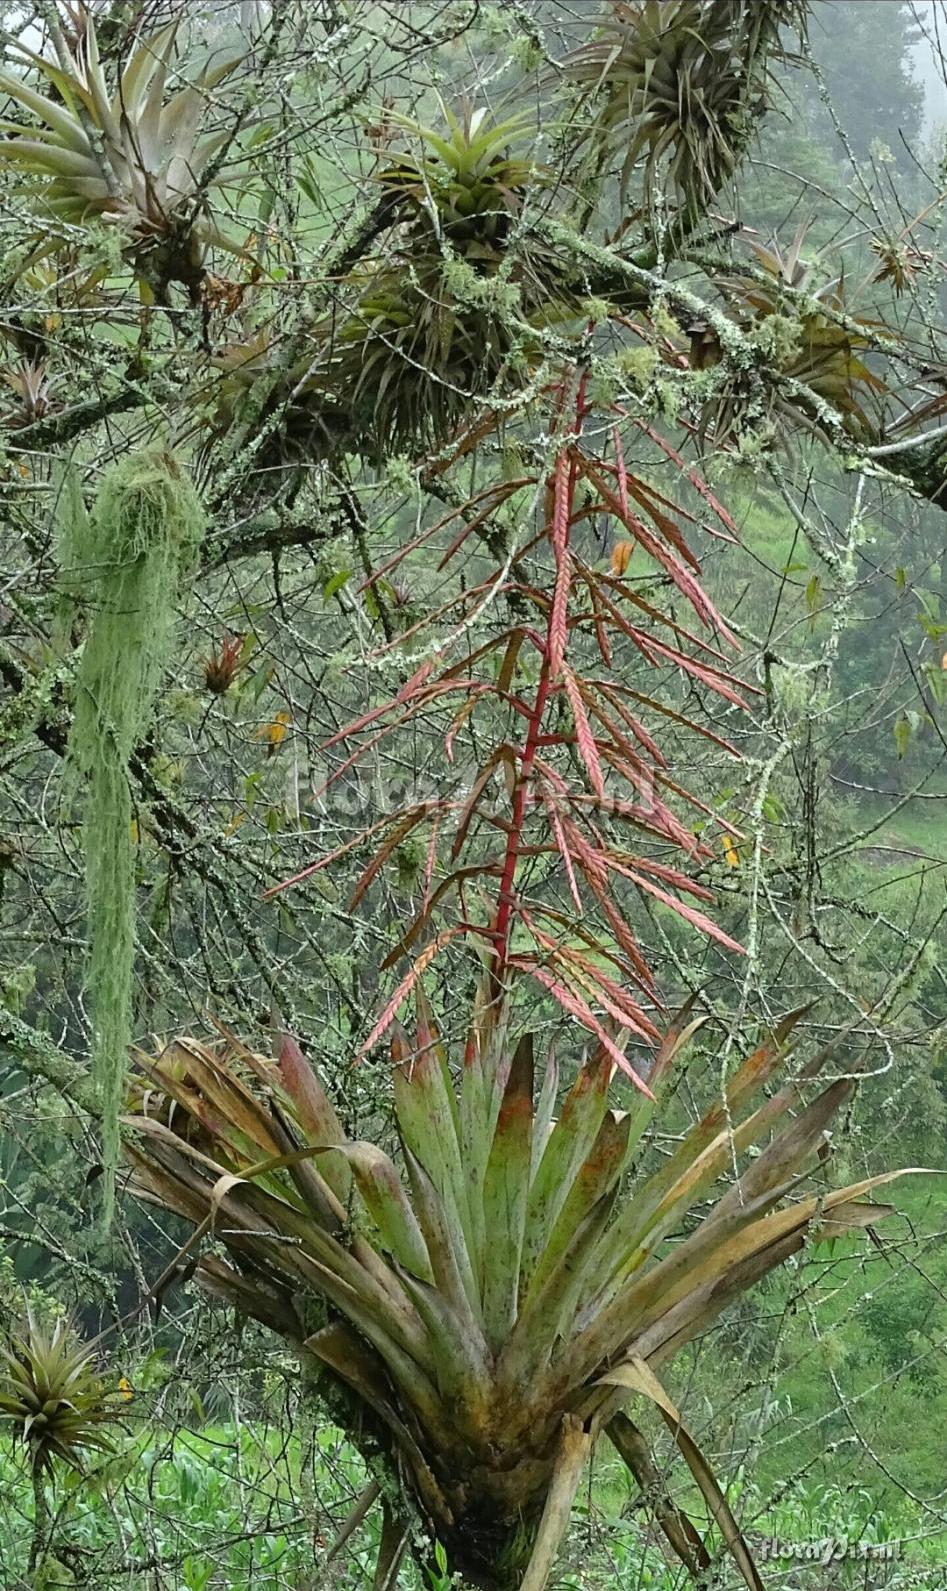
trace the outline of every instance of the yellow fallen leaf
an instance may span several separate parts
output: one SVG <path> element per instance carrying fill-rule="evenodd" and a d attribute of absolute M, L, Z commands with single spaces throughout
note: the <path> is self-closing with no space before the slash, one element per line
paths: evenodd
<path fill-rule="evenodd" d="M 131 1384 L 123 1375 L 119 1380 L 118 1386 L 123 1400 L 127 1402 L 132 1400 L 134 1394 Z"/>
<path fill-rule="evenodd" d="M 266 756 L 272 756 L 282 743 L 286 736 L 291 722 L 291 715 L 284 710 L 275 715 L 273 719 L 258 730 L 255 739 L 267 741 Z"/>
<path fill-rule="evenodd" d="M 635 546 L 630 540 L 620 540 L 613 547 L 610 560 L 612 572 L 619 577 L 625 574 Z"/>
<path fill-rule="evenodd" d="M 730 835 L 725 833 L 721 836 L 724 853 L 729 867 L 735 867 L 739 866 L 740 860 L 739 853 Z"/>

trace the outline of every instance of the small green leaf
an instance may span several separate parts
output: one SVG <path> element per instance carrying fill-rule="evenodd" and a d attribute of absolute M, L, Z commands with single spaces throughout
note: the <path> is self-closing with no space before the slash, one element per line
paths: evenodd
<path fill-rule="evenodd" d="M 307 174 L 300 172 L 296 174 L 297 185 L 305 196 L 314 207 L 318 207 L 321 203 L 321 196 L 315 185 Z"/>
<path fill-rule="evenodd" d="M 945 661 L 940 664 L 931 663 L 924 665 L 923 671 L 927 680 L 929 688 L 936 704 L 942 707 L 947 700 L 947 654 L 945 654 Z"/>
<path fill-rule="evenodd" d="M 271 664 L 265 664 L 252 675 L 246 685 L 244 693 L 252 704 L 259 700 L 271 677 L 273 670 Z"/>
<path fill-rule="evenodd" d="M 903 591 L 906 586 L 907 579 L 905 570 L 902 566 L 898 566 L 895 571 L 895 581 L 896 587 L 899 591 Z"/>
<path fill-rule="evenodd" d="M 893 733 L 899 760 L 905 756 L 910 742 L 912 730 L 911 724 L 906 717 L 900 717 L 895 724 Z"/>
<path fill-rule="evenodd" d="M 338 571 L 327 580 L 323 588 L 323 594 L 324 600 L 328 601 L 345 586 L 351 577 L 351 570 L 344 569 Z"/>

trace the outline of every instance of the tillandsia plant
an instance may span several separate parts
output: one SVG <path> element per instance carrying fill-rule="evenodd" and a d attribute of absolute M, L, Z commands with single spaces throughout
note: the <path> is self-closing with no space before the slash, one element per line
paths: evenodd
<path fill-rule="evenodd" d="M 49 1520 L 45 1487 L 58 1462 L 69 1468 L 80 1468 L 87 1456 L 111 1451 L 110 1432 L 116 1429 L 124 1403 L 122 1389 L 108 1390 L 97 1371 L 92 1350 L 79 1341 L 72 1329 L 61 1319 L 48 1329 L 29 1313 L 22 1328 L 0 1341 L 0 1431 L 9 1430 L 26 1453 L 33 1482 L 34 1514 L 30 1569 L 35 1569 L 42 1554 L 48 1549 Z"/>
<path fill-rule="evenodd" d="M 537 198 L 547 179 L 523 146 L 527 129 L 521 117 L 497 123 L 485 110 L 467 107 L 460 120 L 444 105 L 444 133 L 392 114 L 388 119 L 414 147 L 383 166 L 378 175 L 393 220 L 404 232 L 394 268 L 370 276 L 351 321 L 342 329 L 341 374 L 352 373 L 354 409 L 383 452 L 441 443 L 477 397 L 487 403 L 493 386 L 522 373 L 539 346 L 530 313 L 539 312 L 542 325 L 553 321 L 558 307 L 550 268 L 543 274 L 540 259 L 512 241 L 528 193 Z"/>
<path fill-rule="evenodd" d="M 315 1070 L 289 1035 L 279 1034 L 275 1060 L 253 1053 L 228 1035 L 213 1046 L 182 1037 L 154 1060 L 142 1055 L 126 1146 L 133 1191 L 194 1223 L 189 1249 L 204 1236 L 227 1253 L 203 1253 L 195 1274 L 206 1288 L 290 1341 L 323 1372 L 316 1387 L 370 1464 L 402 1479 L 404 1509 L 415 1505 L 455 1571 L 477 1587 L 542 1591 L 563 1538 L 582 1471 L 597 1435 L 606 1432 L 647 1493 L 670 1544 L 695 1573 L 710 1566 L 710 1545 L 657 1482 L 657 1465 L 628 1406 L 654 1405 L 665 1421 L 747 1586 L 762 1584 L 723 1492 L 658 1377 L 658 1370 L 748 1288 L 805 1245 L 870 1226 L 889 1210 L 867 1199 L 885 1174 L 831 1192 L 806 1174 L 824 1160 L 831 1121 L 853 1090 L 851 1077 L 819 1085 L 830 1052 L 816 1054 L 791 1081 L 777 1082 L 795 1038 L 798 1012 L 786 1019 L 732 1075 L 725 1092 L 650 1176 L 639 1173 L 642 1141 L 673 1065 L 701 1023 L 688 1009 L 667 1029 L 628 1111 L 609 1108 L 613 1055 L 599 1044 L 561 1101 L 555 1054 L 536 1069 L 532 1036 L 515 1040 L 485 978 L 462 1055 L 449 1056 L 421 991 L 414 1039 L 395 1027 L 391 1045 L 398 1152 L 394 1160 L 375 1143 L 349 1140 Z"/>
<path fill-rule="evenodd" d="M 656 216 L 656 200 L 670 195 L 678 204 L 678 220 L 687 230 L 704 216 L 707 205 L 732 176 L 766 105 L 765 93 L 773 59 L 781 55 L 780 29 L 790 23 L 804 33 L 809 6 L 802 0 L 610 0 L 591 39 L 566 57 L 562 68 L 591 102 L 590 136 L 622 149 L 621 186 L 624 198 L 637 163 L 644 162 L 643 192 L 647 211 Z"/>
<path fill-rule="evenodd" d="M 550 179 L 531 155 L 525 118 L 494 119 L 485 108 L 465 107 L 460 118 L 442 104 L 443 126 L 434 129 L 389 112 L 386 125 L 409 145 L 401 154 L 378 148 L 379 223 L 393 244 L 385 265 L 363 265 L 341 284 L 349 296 L 347 311 L 305 328 L 302 353 L 287 365 L 274 334 L 262 331 L 214 356 L 224 376 L 215 400 L 216 423 L 237 442 L 263 431 L 257 454 L 269 466 L 357 451 L 373 457 L 440 446 L 472 408 L 508 395 L 540 358 L 543 332 L 577 307 L 560 282 L 561 272 L 549 247 L 516 231 L 527 207 L 537 208 Z"/>
<path fill-rule="evenodd" d="M 421 802 L 377 824 L 378 846 L 356 889 L 356 905 L 387 861 L 420 824 L 454 826 L 453 867 L 435 887 L 431 845 L 422 907 L 389 959 L 413 958 L 363 1047 L 391 1032 L 396 1158 L 375 1143 L 349 1140 L 317 1074 L 285 1032 L 270 1060 L 227 1035 L 214 1047 L 183 1037 L 153 1059 L 141 1054 L 125 1139 L 133 1190 L 194 1223 L 188 1246 L 217 1238 L 229 1255 L 204 1252 L 196 1269 L 203 1285 L 295 1344 L 325 1371 L 319 1389 L 367 1459 L 403 1480 L 403 1509 L 415 1506 L 454 1570 L 485 1591 L 542 1591 L 564 1536 L 584 1464 L 599 1433 L 607 1432 L 647 1493 L 669 1542 L 695 1574 L 709 1567 L 712 1545 L 660 1486 L 653 1454 L 625 1406 L 650 1402 L 670 1428 L 726 1547 L 752 1591 L 762 1585 L 723 1492 L 656 1373 L 738 1295 L 808 1242 L 866 1227 L 887 1212 L 865 1198 L 887 1175 L 832 1191 L 806 1180 L 825 1158 L 829 1125 L 854 1088 L 851 1075 L 819 1086 L 831 1052 L 814 1055 L 794 1079 L 772 1088 L 795 1034 L 796 1012 L 736 1070 L 716 1101 L 651 1175 L 644 1170 L 645 1139 L 673 1064 L 701 1023 L 688 1007 L 669 1027 L 660 1016 L 653 976 L 615 891 L 627 885 L 666 905 L 698 931 L 739 948 L 683 897 L 707 892 L 648 846 L 704 856 L 707 847 L 669 805 L 685 799 L 643 717 L 666 712 L 676 733 L 687 721 L 659 697 L 635 688 L 613 668 L 613 646 L 626 642 L 649 667 L 669 664 L 735 707 L 743 700 L 719 646 L 730 634 L 702 589 L 667 498 L 626 467 L 616 437 L 613 458 L 593 455 L 585 439 L 586 383 L 581 376 L 552 395 L 558 433 L 550 473 L 503 482 L 470 508 L 447 556 L 475 530 L 479 514 L 520 490 L 538 503 L 538 527 L 464 600 L 444 641 L 390 700 L 340 733 L 340 772 L 423 705 L 449 701 L 448 750 L 464 722 L 490 703 L 494 738 L 502 707 L 521 729 L 489 750 L 464 799 Z M 532 1036 L 516 1036 L 510 990 L 529 977 L 593 1036 L 594 1047 L 561 1103 L 554 1054 L 536 1077 Z M 486 965 L 463 1054 L 452 1058 L 439 1036 L 420 981 L 440 948 L 460 936 L 478 945 Z M 502 585 L 521 615 L 457 663 L 449 655 L 469 610 Z M 635 551 L 659 570 L 714 641 L 700 637 L 643 596 L 626 575 Z M 581 558 L 576 528 L 589 514 L 607 516 L 624 534 L 606 575 Z M 629 1110 L 610 1109 L 609 1086 L 620 1068 L 634 1085 Z M 420 1019 L 412 1042 L 396 1024 L 396 1010 L 413 993 Z M 594 676 L 578 667 L 583 634 L 598 651 Z M 547 887 L 558 873 L 576 908 L 568 914 Z M 476 824 L 489 843 L 464 861 Z M 455 899 L 460 909 L 440 927 L 434 916 Z M 606 768 L 618 774 L 626 791 L 605 789 Z M 722 526 L 727 514 L 694 475 Z M 542 578 L 526 554 L 547 559 Z M 502 769 L 499 806 L 490 785 Z"/>
<path fill-rule="evenodd" d="M 885 382 L 866 363 L 874 339 L 882 329 L 878 322 L 853 313 L 843 276 L 820 280 L 819 257 L 807 259 L 803 253 L 808 226 L 803 223 L 784 252 L 775 241 L 768 247 L 750 240 L 752 259 L 744 272 L 720 277 L 718 283 L 734 323 L 746 333 L 750 345 L 800 388 L 794 401 L 774 389 L 763 391 L 753 368 L 728 374 L 706 406 L 701 421 L 717 446 L 730 444 L 742 431 L 783 437 L 803 425 L 818 433 L 829 413 L 855 437 L 871 437 L 878 423 L 870 403 L 889 392 Z M 709 325 L 700 329 L 700 351 L 691 346 L 692 362 L 705 369 L 716 366 L 722 355 L 719 338 Z M 883 332 L 891 343 L 896 333 L 886 326 Z"/>
<path fill-rule="evenodd" d="M 71 51 L 59 26 L 52 20 L 55 62 L 14 41 L 8 48 L 22 75 L 0 72 L 0 91 L 30 116 L 29 124 L 8 120 L 1 124 L 0 163 L 24 177 L 15 192 L 34 209 L 44 234 L 32 253 L 33 260 L 72 244 L 71 234 L 56 223 L 80 225 L 94 219 L 127 234 L 126 254 L 148 296 L 164 299 L 170 282 L 181 282 L 195 299 L 203 277 L 203 259 L 208 244 L 235 248 L 211 218 L 207 198 L 212 163 L 233 134 L 229 126 L 208 134 L 203 129 L 210 95 L 238 66 L 243 52 L 217 57 L 194 81 L 167 97 L 178 32 L 177 22 L 140 41 L 124 63 L 115 84 L 109 85 L 99 54 L 94 19 L 88 15 Z M 28 80 L 29 71 L 38 73 L 55 97 L 40 93 Z"/>

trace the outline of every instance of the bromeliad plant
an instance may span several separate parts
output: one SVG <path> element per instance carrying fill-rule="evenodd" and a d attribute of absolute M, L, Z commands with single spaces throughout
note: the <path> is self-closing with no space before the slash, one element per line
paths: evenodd
<path fill-rule="evenodd" d="M 466 108 L 460 118 L 443 105 L 443 127 L 433 129 L 390 112 L 386 120 L 410 146 L 382 164 L 375 177 L 382 194 L 378 213 L 390 244 L 386 263 L 365 265 L 347 279 L 348 310 L 305 328 L 301 354 L 287 363 L 277 339 L 260 332 L 214 357 L 225 377 L 215 398 L 215 421 L 238 445 L 264 433 L 257 457 L 269 468 L 354 451 L 377 457 L 440 446 L 465 415 L 514 389 L 542 352 L 542 333 L 567 311 L 570 300 L 557 279 L 562 273 L 546 247 L 514 236 L 528 197 L 535 203 L 548 184 L 548 176 L 532 161 L 523 117 L 496 122 L 485 109 Z"/>
<path fill-rule="evenodd" d="M 615 892 L 630 886 L 737 949 L 684 895 L 705 892 L 661 853 L 707 854 L 707 846 L 671 809 L 683 796 L 644 717 L 668 715 L 675 732 L 689 721 L 612 657 L 620 641 L 649 668 L 670 668 L 736 707 L 742 697 L 724 666 L 728 629 L 705 595 L 665 494 L 626 468 L 616 433 L 612 458 L 594 456 L 585 439 L 585 382 L 579 378 L 568 423 L 565 387 L 556 396 L 558 439 L 550 473 L 503 481 L 470 505 L 447 556 L 516 492 L 539 505 L 531 529 L 441 622 L 445 634 L 395 696 L 340 733 L 338 778 L 395 726 L 448 702 L 447 749 L 477 712 L 494 740 L 464 799 L 423 801 L 382 820 L 371 837 L 384 835 L 357 886 L 355 906 L 399 847 L 424 822 L 431 833 L 422 906 L 390 958 L 414 957 L 365 1044 L 391 1031 L 397 1153 L 348 1138 L 319 1078 L 291 1037 L 281 1033 L 273 1060 L 250 1051 L 228 1034 L 213 1047 L 184 1037 L 153 1059 L 139 1054 L 136 1093 L 125 1126 L 132 1190 L 193 1223 L 188 1249 L 207 1239 L 196 1273 L 206 1287 L 296 1345 L 323 1373 L 320 1391 L 369 1462 L 398 1478 L 455 1570 L 484 1591 L 542 1591 L 564 1536 L 585 1460 L 598 1434 L 606 1431 L 648 1495 L 670 1544 L 695 1574 L 710 1565 L 711 1545 L 661 1486 L 649 1443 L 625 1407 L 643 1400 L 660 1410 L 748 1587 L 762 1586 L 722 1490 L 658 1378 L 658 1370 L 742 1292 L 809 1242 L 866 1227 L 887 1211 L 865 1198 L 886 1176 L 831 1192 L 806 1178 L 824 1160 L 829 1127 L 853 1087 L 850 1076 L 819 1086 L 829 1055 L 814 1056 L 794 1079 L 772 1087 L 791 1047 L 797 1012 L 738 1068 L 713 1106 L 649 1175 L 645 1137 L 673 1064 L 701 1023 L 688 1009 L 662 1032 L 652 974 Z M 554 1054 L 535 1078 L 533 1037 L 515 1038 L 509 991 L 529 976 L 595 1037 L 593 1050 L 561 1103 Z M 487 965 L 464 1049 L 455 1059 L 442 1044 L 419 981 L 442 945 L 463 935 L 477 944 Z M 644 595 L 627 571 L 633 557 L 649 565 L 693 611 L 700 636 Z M 628 540 L 606 574 L 584 557 L 580 529 L 591 515 L 612 520 Z M 513 616 L 471 654 L 466 619 L 501 588 Z M 406 1531 L 387 1518 L 377 1584 L 391 1584 Z M 439 826 L 454 831 L 451 870 L 434 886 Z M 629 1110 L 610 1109 L 609 1087 L 619 1067 L 634 1084 Z M 395 1024 L 396 1010 L 413 991 L 420 1020 L 412 1043 Z M 692 477 L 716 518 L 730 523 L 704 484 Z M 627 1043 L 653 1047 L 647 1062 L 625 1056 Z M 445 927 L 435 917 L 453 897 L 460 909 Z M 564 910 L 555 881 L 565 883 L 576 911 Z M 502 709 L 517 728 L 497 742 Z M 596 646 L 595 672 L 579 663 Z"/>
<path fill-rule="evenodd" d="M 105 1386 L 97 1371 L 92 1350 L 78 1340 L 71 1328 L 61 1319 L 47 1329 L 30 1313 L 22 1327 L 0 1342 L 0 1432 L 9 1431 L 26 1454 L 33 1486 L 34 1515 L 29 1567 L 34 1572 L 50 1546 L 50 1522 L 45 1487 L 58 1465 L 79 1470 L 87 1457 L 112 1452 L 111 1435 L 118 1429 L 125 1393 Z"/>
<path fill-rule="evenodd" d="M 678 202 L 678 218 L 688 230 L 705 214 L 706 207 L 733 174 L 764 109 L 772 62 L 783 54 L 779 30 L 790 23 L 804 34 L 808 7 L 804 0 L 610 0 L 591 39 L 566 56 L 562 69 L 592 104 L 590 135 L 622 152 L 621 191 L 624 197 L 637 164 L 642 163 L 645 209 L 653 215 L 658 194 Z"/>
<path fill-rule="evenodd" d="M 30 1314 L 23 1328 L 0 1344 L 0 1420 L 27 1451 L 32 1472 L 51 1473 L 56 1460 L 76 1468 L 86 1453 L 109 1452 L 108 1428 L 120 1417 L 122 1399 L 120 1391 L 110 1392 L 97 1374 L 92 1353 L 61 1320 L 46 1329 Z"/>
<path fill-rule="evenodd" d="M 613 1056 L 600 1044 L 560 1103 L 557 1062 L 551 1049 L 535 1078 L 533 1038 L 514 1039 L 486 980 L 462 1056 L 450 1057 L 421 994 L 413 1043 L 397 1028 L 391 1043 L 398 1149 L 393 1159 L 375 1143 L 349 1140 L 314 1068 L 289 1036 L 280 1034 L 275 1061 L 251 1052 L 228 1035 L 215 1046 L 180 1038 L 155 1060 L 139 1054 L 136 1113 L 126 1121 L 133 1191 L 187 1219 L 218 1251 L 201 1256 L 196 1274 L 206 1288 L 288 1340 L 322 1370 L 321 1391 L 370 1464 L 398 1477 L 448 1557 L 449 1566 L 478 1587 L 542 1591 L 562 1540 L 585 1461 L 598 1434 L 605 1431 L 648 1494 L 669 1543 L 695 1573 L 710 1564 L 709 1544 L 658 1483 L 652 1452 L 626 1405 L 651 1403 L 663 1416 L 744 1579 L 756 1591 L 762 1585 L 722 1491 L 656 1374 L 742 1292 L 805 1245 L 871 1225 L 889 1208 L 866 1201 L 884 1175 L 833 1191 L 806 1183 L 807 1169 L 824 1158 L 830 1125 L 854 1086 L 849 1078 L 818 1085 L 828 1054 L 818 1054 L 790 1082 L 775 1083 L 794 1041 L 799 1012 L 792 1015 L 738 1068 L 720 1098 L 649 1177 L 639 1171 L 642 1140 L 672 1067 L 702 1021 L 686 1009 L 665 1034 L 628 1111 L 609 1108 Z M 738 1163 L 740 1175 L 722 1192 L 719 1184 Z"/>
<path fill-rule="evenodd" d="M 9 46 L 14 63 L 24 73 L 0 72 L 0 91 L 31 117 L 28 124 L 8 120 L 1 123 L 0 163 L 22 178 L 13 192 L 35 210 L 44 232 L 31 257 L 32 261 L 72 245 L 72 234 L 58 223 L 82 226 L 92 219 L 125 232 L 127 257 L 146 293 L 163 299 L 169 282 L 181 282 L 195 299 L 202 280 L 206 246 L 236 247 L 212 220 L 207 203 L 210 167 L 232 135 L 232 126 L 204 132 L 210 94 L 234 71 L 242 56 L 231 52 L 209 63 L 199 77 L 168 97 L 165 89 L 174 70 L 177 22 L 140 41 L 125 62 L 117 82 L 110 87 L 99 55 L 94 20 L 89 16 L 71 53 L 60 32 L 55 62 L 17 42 Z M 31 70 L 44 79 L 53 97 L 40 92 L 27 78 Z"/>
<path fill-rule="evenodd" d="M 443 132 L 388 111 L 387 122 L 408 136 L 415 148 L 400 154 L 382 169 L 377 180 L 394 199 L 400 214 L 410 216 L 414 241 L 419 243 L 446 238 L 469 260 L 497 266 L 503 257 L 499 247 L 508 236 L 513 219 L 520 213 L 527 189 L 543 176 L 521 147 L 528 130 L 528 118 L 518 116 L 497 123 L 484 107 L 476 110 L 468 103 L 460 119 L 442 102 Z"/>
<path fill-rule="evenodd" d="M 806 259 L 803 251 L 808 228 L 804 222 L 784 251 L 774 242 L 768 247 L 751 241 L 753 259 L 747 273 L 721 277 L 717 283 L 733 319 L 760 353 L 799 388 L 793 398 L 774 387 L 763 393 L 754 370 L 731 372 L 703 414 L 703 423 L 718 446 L 730 443 L 742 432 L 768 430 L 783 439 L 803 425 L 818 434 L 825 424 L 825 412 L 836 416 L 854 437 L 872 437 L 877 427 L 877 400 L 889 393 L 885 382 L 865 363 L 881 330 L 891 342 L 895 331 L 854 312 L 843 275 L 826 276 L 818 258 Z M 711 328 L 702 333 L 701 365 L 714 365 L 723 353 Z"/>

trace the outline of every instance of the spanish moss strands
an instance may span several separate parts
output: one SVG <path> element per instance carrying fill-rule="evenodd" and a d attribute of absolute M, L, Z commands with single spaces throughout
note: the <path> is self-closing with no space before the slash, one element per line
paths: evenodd
<path fill-rule="evenodd" d="M 150 724 L 155 698 L 172 640 L 177 599 L 194 567 L 204 529 L 204 514 L 193 486 L 171 453 L 129 454 L 105 474 L 91 516 L 85 512 L 76 480 L 67 481 L 62 496 L 62 565 L 70 608 L 84 611 L 88 626 L 77 677 L 74 719 L 68 750 L 69 763 L 86 784 L 83 819 L 89 940 L 88 982 L 93 996 L 92 1072 L 99 1092 L 105 1179 L 105 1220 L 110 1218 L 118 1153 L 118 1122 L 128 1046 L 132 1030 L 135 941 L 135 835 L 128 769 L 131 755 Z"/>

